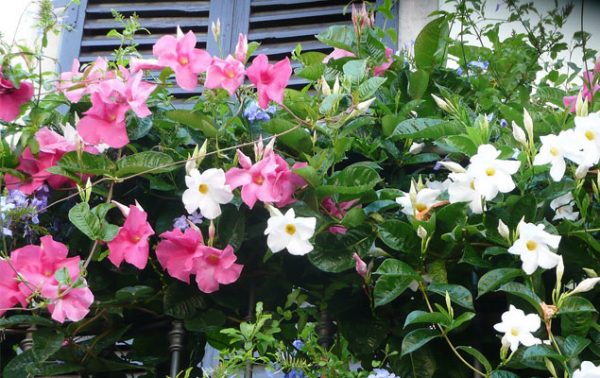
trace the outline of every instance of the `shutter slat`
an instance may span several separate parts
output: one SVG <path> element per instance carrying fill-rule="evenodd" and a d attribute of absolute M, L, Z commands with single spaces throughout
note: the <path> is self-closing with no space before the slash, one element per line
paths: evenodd
<path fill-rule="evenodd" d="M 183 29 L 195 27 L 208 27 L 208 17 L 155 17 L 151 18 L 140 18 L 139 20 L 142 27 L 150 29 L 151 28 L 159 28 L 176 30 L 175 29 L 178 24 Z M 84 26 L 84 34 L 86 30 L 105 29 L 117 29 L 122 28 L 122 24 L 112 19 L 109 18 L 105 19 L 87 20 Z"/>
<path fill-rule="evenodd" d="M 87 7 L 87 14 L 94 15 L 110 14 L 113 9 L 122 13 L 137 13 L 138 15 L 142 15 L 148 12 L 159 12 L 163 11 L 170 12 L 183 12 L 187 13 L 198 12 L 208 12 L 210 8 L 210 3 L 207 1 L 196 3 L 188 1 L 171 1 L 173 2 L 154 3 L 150 2 L 136 3 L 109 3 L 93 4 Z"/>
<path fill-rule="evenodd" d="M 301 25 L 281 26 L 257 28 L 253 28 L 248 35 L 248 39 L 252 41 L 260 41 L 268 39 L 300 38 L 307 37 L 313 39 L 315 35 L 323 31 L 323 25 L 322 24 L 307 24 Z M 328 23 L 328 26 L 333 25 L 342 25 L 347 23 L 341 21 L 339 22 Z"/>
<path fill-rule="evenodd" d="M 286 10 L 265 11 L 258 13 L 258 12 L 250 15 L 250 24 L 267 21 L 275 21 L 279 23 L 285 20 L 294 20 L 315 17 L 319 17 L 337 15 L 342 15 L 344 6 L 327 6 L 323 7 L 305 8 L 294 11 Z M 321 19 L 322 23 L 325 20 Z"/>

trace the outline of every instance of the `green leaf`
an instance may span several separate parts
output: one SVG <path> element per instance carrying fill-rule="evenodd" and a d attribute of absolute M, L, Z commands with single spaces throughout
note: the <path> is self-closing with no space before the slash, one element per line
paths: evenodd
<path fill-rule="evenodd" d="M 562 348 L 561 348 L 566 356 L 571 357 L 576 357 L 580 355 L 591 342 L 591 341 L 585 338 L 574 335 L 568 335 L 561 344 Z"/>
<path fill-rule="evenodd" d="M 358 89 L 360 101 L 364 101 L 373 97 L 378 89 L 385 83 L 386 79 L 381 77 L 372 77 L 360 84 Z"/>
<path fill-rule="evenodd" d="M 28 325 L 26 326 L 34 325 L 50 327 L 56 324 L 52 320 L 38 316 L 32 315 L 15 315 L 5 318 L 0 318 L 0 328 L 10 328 L 15 326 Z"/>
<path fill-rule="evenodd" d="M 535 345 L 525 349 L 522 356 L 522 360 L 530 360 L 547 358 L 551 358 L 559 360 L 562 360 L 561 356 L 552 348 L 548 346 L 544 345 Z"/>
<path fill-rule="evenodd" d="M 348 51 L 352 51 L 355 40 L 354 30 L 351 26 L 343 25 L 335 25 L 331 26 L 324 31 L 320 33 L 316 37 L 317 39 L 327 45 L 338 48 Z"/>
<path fill-rule="evenodd" d="M 211 119 L 207 116 L 195 113 L 189 110 L 183 110 L 179 109 L 166 112 L 165 116 L 169 119 L 177 122 L 187 126 L 195 130 L 200 131 L 208 138 L 213 138 L 217 136 L 217 129 L 213 125 Z"/>
<path fill-rule="evenodd" d="M 503 370 L 495 370 L 491 372 L 490 378 L 519 378 L 519 376 L 511 372 Z"/>
<path fill-rule="evenodd" d="M 465 312 L 460 315 L 455 319 L 452 322 L 448 328 L 448 331 L 455 329 L 459 327 L 465 323 L 468 322 L 473 319 L 476 315 L 475 313 L 471 312 Z"/>
<path fill-rule="evenodd" d="M 226 321 L 226 317 L 221 311 L 214 309 L 208 309 L 208 310 L 195 317 L 190 319 L 186 319 L 184 323 L 185 327 L 188 331 L 197 332 L 209 333 L 214 332 L 218 332 L 222 328 Z"/>
<path fill-rule="evenodd" d="M 582 297 L 576 296 L 570 296 L 565 298 L 561 304 L 558 313 L 559 315 L 580 313 L 585 312 L 597 312 L 595 306 L 588 300 Z"/>
<path fill-rule="evenodd" d="M 92 240 L 96 240 L 100 234 L 101 230 L 101 225 L 100 221 L 96 215 L 91 212 L 90 208 L 88 203 L 82 202 L 72 207 L 69 212 L 68 217 L 72 224 L 89 238 Z"/>
<path fill-rule="evenodd" d="M 429 83 L 429 75 L 426 71 L 422 70 L 417 70 L 409 74 L 409 81 L 408 92 L 412 99 L 421 99 L 427 90 Z"/>
<path fill-rule="evenodd" d="M 394 250 L 410 254 L 420 252 L 420 240 L 413 228 L 410 224 L 394 219 L 392 220 L 388 220 L 382 223 L 377 226 L 378 234 L 379 238 L 389 247 Z"/>
<path fill-rule="evenodd" d="M 33 346 L 32 348 L 34 357 L 38 362 L 42 362 L 46 360 L 55 353 L 62 347 L 65 337 L 63 333 L 54 329 L 38 329 L 33 334 Z"/>
<path fill-rule="evenodd" d="M 343 65 L 343 71 L 345 78 L 353 84 L 357 84 L 361 82 L 365 77 L 368 72 L 367 69 L 367 59 L 361 59 L 359 60 L 351 60 Z"/>
<path fill-rule="evenodd" d="M 147 298 L 154 294 L 154 290 L 152 287 L 141 285 L 137 285 L 135 286 L 131 286 L 122 288 L 116 291 L 115 298 L 122 301 L 132 302 Z"/>
<path fill-rule="evenodd" d="M 353 165 L 346 168 L 329 180 L 327 185 L 323 185 L 317 188 L 317 192 L 319 196 L 324 196 L 336 194 L 359 196 L 372 189 L 382 180 L 379 175 L 374 169 L 364 166 Z"/>
<path fill-rule="evenodd" d="M 163 299 L 164 313 L 178 319 L 185 319 L 190 318 L 195 315 L 198 309 L 206 308 L 204 297 L 196 287 L 177 282 L 173 282 L 166 289 Z"/>
<path fill-rule="evenodd" d="M 476 154 L 478 146 L 466 135 L 452 135 L 448 137 L 447 136 L 446 141 L 448 144 L 459 152 L 469 156 Z"/>
<path fill-rule="evenodd" d="M 468 346 L 457 346 L 456 349 L 460 351 L 462 351 L 470 355 L 479 361 L 484 367 L 487 373 L 491 372 L 492 370 L 492 366 L 487 358 L 478 350 L 472 347 Z"/>
<path fill-rule="evenodd" d="M 35 364 L 36 360 L 33 354 L 33 350 L 27 350 L 13 358 L 8 362 L 4 368 L 2 377 L 7 378 L 29 378 L 30 376 L 27 369 Z"/>
<path fill-rule="evenodd" d="M 380 275 L 376 282 L 374 290 L 374 298 L 375 306 L 382 306 L 394 300 L 406 290 L 414 280 L 419 280 L 420 278 L 413 268 L 407 264 L 399 260 L 393 259 L 386 259 L 373 274 L 376 275 Z"/>
<path fill-rule="evenodd" d="M 168 155 L 164 153 L 155 151 L 144 151 L 142 152 L 126 156 L 117 161 L 117 170 L 116 175 L 119 177 L 135 174 L 157 174 L 171 171 L 176 168 L 173 164 L 173 159 Z"/>
<path fill-rule="evenodd" d="M 450 295 L 451 301 L 459 305 L 468 309 L 474 310 L 473 303 L 473 298 L 471 292 L 466 288 L 460 285 L 452 284 L 432 284 L 427 287 L 428 291 L 444 296 L 445 296 L 447 291 Z"/>
<path fill-rule="evenodd" d="M 390 137 L 391 140 L 425 138 L 426 139 L 438 139 L 450 135 L 459 134 L 464 131 L 464 127 L 452 121 L 444 121 L 439 119 L 421 118 L 412 118 L 403 121 L 398 124 Z"/>
<path fill-rule="evenodd" d="M 317 187 L 321 184 L 322 180 L 316 169 L 310 166 L 305 166 L 307 167 L 303 167 L 292 170 L 300 176 L 313 188 Z"/>
<path fill-rule="evenodd" d="M 408 314 L 404 324 L 404 329 L 409 325 L 423 323 L 437 323 L 445 325 L 449 324 L 450 320 L 447 316 L 441 313 L 437 312 L 432 312 L 434 313 L 419 310 L 415 310 Z"/>
<path fill-rule="evenodd" d="M 114 163 L 103 154 L 93 154 L 86 152 L 82 152 L 80 157 L 76 151 L 71 151 L 64 154 L 58 163 L 59 166 L 71 172 L 99 175 L 109 174 L 113 172 L 116 167 Z"/>
<path fill-rule="evenodd" d="M 289 121 L 278 118 L 274 118 L 269 121 L 262 124 L 263 129 L 271 134 L 276 134 L 285 133 L 285 134 L 278 136 L 278 141 L 297 152 L 306 153 L 310 153 L 312 150 L 312 141 L 308 132 L 304 129 Z M 288 131 L 294 128 L 294 130 Z"/>
<path fill-rule="evenodd" d="M 445 50 L 446 39 L 448 36 L 448 26 L 445 17 L 440 17 L 427 24 L 421 31 L 415 40 L 414 51 L 415 64 L 419 69 L 430 70 L 436 65 L 442 62 L 445 57 L 439 55 Z"/>
<path fill-rule="evenodd" d="M 541 309 L 540 305 L 541 299 L 529 288 L 523 284 L 515 282 L 510 282 L 500 287 L 497 291 L 503 291 L 521 298 L 525 300 L 529 303 L 539 312 Z"/>
<path fill-rule="evenodd" d="M 351 229 L 344 235 L 335 235 L 328 232 L 324 232 L 317 235 L 315 239 L 315 250 L 308 254 L 309 261 L 315 266 L 323 271 L 337 273 L 354 268 L 355 263 L 352 257 L 353 253 L 357 252 L 362 255 L 369 250 L 374 240 L 374 236 L 369 226 L 364 225 L 356 228 Z"/>
<path fill-rule="evenodd" d="M 402 342 L 401 351 L 402 356 L 413 352 L 417 350 L 433 339 L 439 337 L 439 332 L 434 329 L 424 328 L 426 329 L 417 329 L 412 331 L 405 336 Z"/>
<path fill-rule="evenodd" d="M 482 295 L 494 290 L 506 283 L 511 281 L 515 278 L 521 276 L 523 273 L 521 269 L 513 268 L 497 268 L 499 269 L 492 270 L 486 273 L 479 279 L 478 286 L 478 297 L 482 296 Z"/>

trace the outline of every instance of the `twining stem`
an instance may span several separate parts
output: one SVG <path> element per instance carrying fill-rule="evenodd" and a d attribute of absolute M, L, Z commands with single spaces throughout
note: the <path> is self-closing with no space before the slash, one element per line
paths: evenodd
<path fill-rule="evenodd" d="M 479 375 L 483 377 L 488 377 L 488 375 L 475 367 L 470 363 L 463 358 L 463 357 L 458 351 L 449 338 L 444 329 L 440 324 L 436 323 L 437 328 L 440 330 L 442 336 L 452 351 L 462 363 L 474 372 Z M 433 313 L 435 312 L 432 307 L 427 294 L 424 284 L 420 281 L 419 286 L 422 293 L 427 306 L 430 312 Z"/>

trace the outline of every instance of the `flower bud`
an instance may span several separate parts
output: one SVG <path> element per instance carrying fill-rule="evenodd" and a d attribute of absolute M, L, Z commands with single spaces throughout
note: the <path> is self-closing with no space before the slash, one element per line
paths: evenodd
<path fill-rule="evenodd" d="M 583 99 L 581 91 L 577 97 L 576 106 L 576 115 L 579 116 L 587 116 L 588 114 L 588 104 L 587 99 Z"/>
<path fill-rule="evenodd" d="M 328 96 L 332 94 L 331 89 L 326 80 L 324 76 L 322 76 L 320 81 L 321 87 L 321 91 L 324 96 Z"/>
<path fill-rule="evenodd" d="M 586 177 L 590 167 L 585 165 L 580 165 L 576 170 L 575 174 L 575 178 L 578 179 L 583 179 Z"/>
<path fill-rule="evenodd" d="M 439 107 L 443 110 L 447 112 L 449 112 L 451 109 L 450 105 L 443 99 L 439 97 L 434 94 L 431 94 L 432 97 L 438 106 Z"/>
<path fill-rule="evenodd" d="M 439 164 L 450 171 L 454 173 L 465 173 L 466 171 L 461 165 L 455 162 L 445 161 L 439 161 Z"/>
<path fill-rule="evenodd" d="M 355 254 L 354 252 L 353 257 L 356 263 L 355 266 L 357 272 L 361 277 L 365 278 L 368 272 L 368 268 L 367 265 L 356 252 Z"/>
<path fill-rule="evenodd" d="M 427 237 L 427 231 L 423 226 L 419 225 L 417 229 L 417 234 L 419 238 L 424 239 Z"/>
<path fill-rule="evenodd" d="M 409 151 L 407 151 L 411 154 L 419 154 L 421 151 L 422 153 L 423 148 L 425 145 L 425 143 L 421 143 L 413 142 L 409 148 Z"/>
<path fill-rule="evenodd" d="M 564 267 L 563 257 L 559 255 L 559 260 L 557 265 L 556 268 L 556 278 L 557 288 L 559 291 L 561 284 L 564 273 L 565 265 Z"/>
<path fill-rule="evenodd" d="M 238 40 L 237 44 L 236 45 L 235 53 L 236 59 L 243 63 L 245 63 L 247 58 L 248 44 L 247 36 L 242 33 L 239 33 Z"/>
<path fill-rule="evenodd" d="M 359 112 L 363 113 L 367 111 L 376 98 L 375 97 L 368 100 L 362 102 L 357 105 L 356 108 Z"/>
<path fill-rule="evenodd" d="M 337 74 L 334 83 L 332 92 L 333 94 L 337 94 L 340 93 L 340 88 L 339 77 Z"/>
<path fill-rule="evenodd" d="M 577 285 L 577 287 L 571 292 L 568 294 L 571 295 L 573 294 L 587 292 L 593 289 L 598 282 L 600 282 L 600 277 L 596 277 L 594 278 L 589 278 L 585 279 Z"/>
<path fill-rule="evenodd" d="M 529 113 L 525 108 L 524 111 L 524 124 L 525 130 L 526 130 L 530 140 L 533 140 L 533 121 Z"/>
<path fill-rule="evenodd" d="M 513 121 L 512 124 L 512 133 L 515 140 L 519 143 L 525 146 L 527 145 L 527 138 L 525 133 L 523 129 L 521 128 Z"/>
<path fill-rule="evenodd" d="M 208 242 L 209 246 L 211 246 L 213 245 L 216 232 L 215 226 L 213 220 L 211 220 L 208 230 L 208 234 L 209 238 Z"/>
<path fill-rule="evenodd" d="M 504 239 L 509 240 L 510 240 L 510 231 L 507 225 L 500 219 L 498 223 L 497 231 Z"/>

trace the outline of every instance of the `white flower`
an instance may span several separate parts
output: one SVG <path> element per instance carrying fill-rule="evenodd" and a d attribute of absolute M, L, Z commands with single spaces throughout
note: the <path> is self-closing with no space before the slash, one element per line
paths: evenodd
<path fill-rule="evenodd" d="M 221 169 L 212 168 L 205 171 L 201 174 L 197 169 L 192 169 L 184 179 L 188 188 L 183 194 L 182 200 L 187 211 L 191 214 L 198 209 L 205 218 L 210 219 L 216 219 L 221 213 L 220 204 L 225 204 L 231 201 L 233 197 L 231 189 L 226 183 L 225 172 Z"/>
<path fill-rule="evenodd" d="M 488 144 L 479 146 L 477 154 L 471 157 L 471 163 L 467 170 L 470 176 L 474 178 L 476 188 L 486 200 L 493 200 L 499 192 L 506 193 L 512 191 L 515 187 L 511 175 L 517 172 L 520 165 L 520 161 L 510 161 L 497 159 L 500 153 L 494 146 Z"/>
<path fill-rule="evenodd" d="M 573 373 L 573 378 L 600 378 L 600 366 L 595 366 L 591 361 L 585 361 L 581 363 L 580 368 Z"/>
<path fill-rule="evenodd" d="M 449 161 L 440 161 L 439 164 L 450 171 L 456 173 L 465 173 L 466 171 L 461 165 L 455 162 Z"/>
<path fill-rule="evenodd" d="M 581 293 L 591 291 L 595 286 L 597 284 L 600 282 L 600 277 L 595 277 L 593 278 L 589 278 L 585 279 L 579 283 L 575 289 L 569 294 L 572 294 Z"/>
<path fill-rule="evenodd" d="M 409 151 L 407 151 L 411 154 L 419 154 L 423 149 L 425 145 L 425 143 L 421 143 L 413 142 L 409 148 Z"/>
<path fill-rule="evenodd" d="M 593 113 L 585 117 L 575 117 L 575 133 L 582 137 L 582 145 L 578 146 L 583 148 L 585 161 L 579 162 L 575 161 L 581 165 L 591 166 L 597 164 L 600 159 L 600 117 L 597 113 Z"/>
<path fill-rule="evenodd" d="M 277 208 L 269 207 L 269 211 L 271 212 L 271 216 L 268 220 L 266 229 L 264 233 L 267 235 L 267 243 L 272 252 L 275 253 L 287 248 L 288 252 L 295 255 L 303 255 L 313 250 L 313 245 L 308 241 L 315 234 L 316 218 L 312 217 L 296 217 L 293 209 L 289 209 L 284 215 Z"/>
<path fill-rule="evenodd" d="M 536 225 L 532 223 L 523 223 L 518 226 L 519 237 L 508 250 L 509 253 L 519 255 L 522 262 L 522 268 L 526 274 L 533 274 L 537 268 L 550 269 L 556 267 L 559 261 L 559 255 L 551 251 L 550 248 L 554 249 L 558 248 L 561 238 L 560 236 L 554 235 L 544 231 L 544 225 L 540 224 Z"/>
<path fill-rule="evenodd" d="M 524 130 L 521 128 L 513 121 L 512 124 L 512 133 L 515 140 L 519 143 L 523 145 L 527 145 L 527 138 Z"/>
<path fill-rule="evenodd" d="M 418 213 L 422 212 L 428 209 L 439 201 L 438 197 L 440 196 L 441 192 L 440 190 L 428 188 L 423 188 L 417 192 L 414 201 L 414 205 L 409 193 L 402 193 L 405 194 L 401 197 L 395 198 L 397 203 L 402 206 L 402 212 L 407 215 L 414 215 Z"/>
<path fill-rule="evenodd" d="M 555 211 L 555 215 L 552 220 L 566 219 L 569 220 L 574 221 L 578 218 L 579 212 L 574 212 L 574 198 L 571 192 L 556 198 L 550 202 L 551 209 Z"/>
<path fill-rule="evenodd" d="M 542 143 L 539 153 L 535 157 L 533 163 L 535 165 L 544 165 L 549 163 L 551 166 L 550 175 L 553 180 L 557 182 L 563 178 L 566 168 L 565 155 L 570 153 L 566 148 L 574 142 L 572 137 L 574 133 L 572 132 L 563 132 L 557 136 L 552 134 L 539 137 Z"/>
<path fill-rule="evenodd" d="M 467 173 L 450 173 L 449 178 L 453 181 L 448 187 L 449 203 L 464 202 L 468 202 L 472 213 L 479 214 L 483 213 L 484 207 L 484 199 L 481 193 L 475 189 L 475 179 Z"/>
<path fill-rule="evenodd" d="M 448 179 L 444 180 L 443 182 L 441 181 L 434 180 L 432 181 L 427 179 L 424 185 L 428 188 L 438 190 L 441 192 L 447 190 L 452 181 Z"/>
<path fill-rule="evenodd" d="M 501 344 L 509 346 L 512 352 L 516 351 L 519 345 L 530 346 L 540 344 L 541 340 L 533 336 L 532 333 L 538 330 L 541 324 L 540 317 L 536 314 L 529 314 L 525 315 L 523 311 L 516 308 L 512 305 L 510 305 L 509 311 L 502 313 L 502 322 L 494 325 L 496 331 L 504 333 Z"/>

